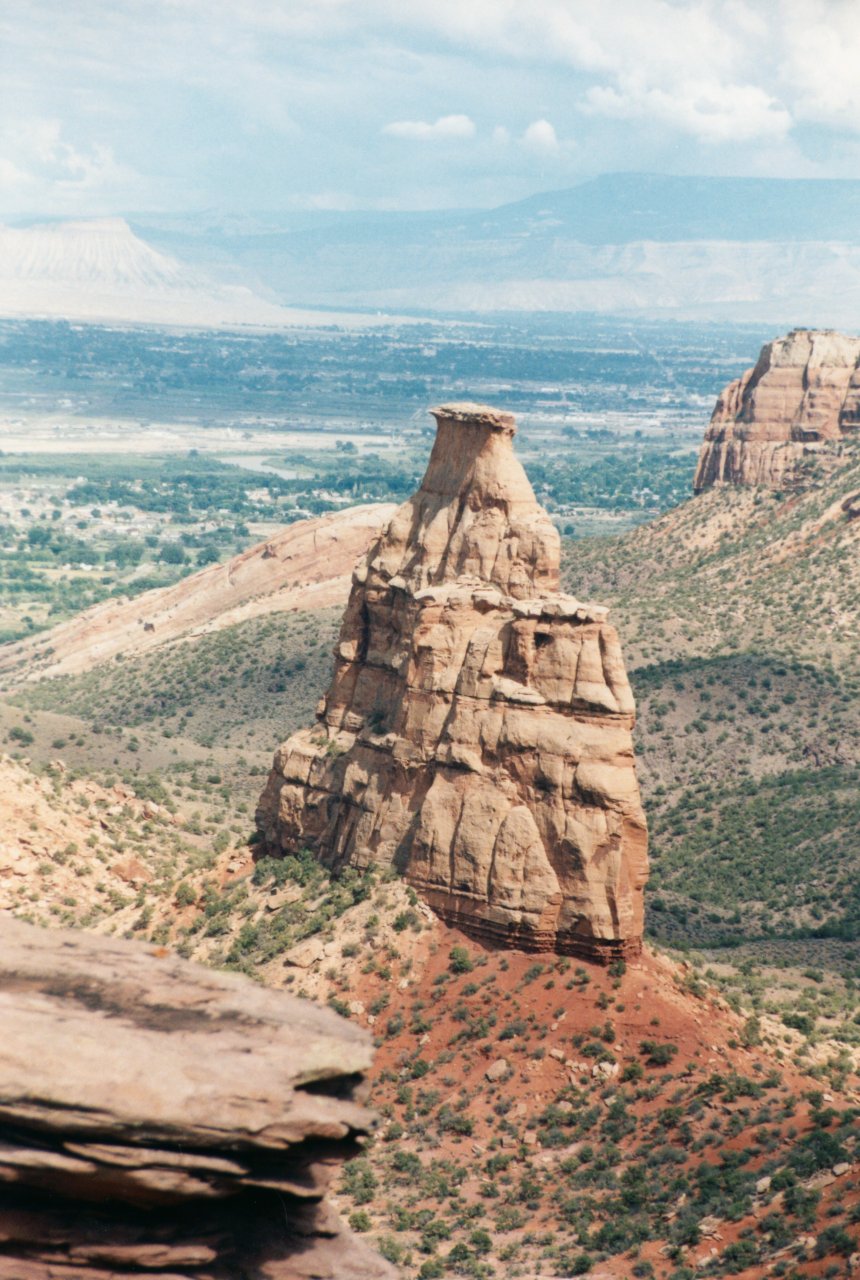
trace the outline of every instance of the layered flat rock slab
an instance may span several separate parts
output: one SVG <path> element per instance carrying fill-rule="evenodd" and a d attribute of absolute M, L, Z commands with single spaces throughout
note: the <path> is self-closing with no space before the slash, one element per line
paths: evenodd
<path fill-rule="evenodd" d="M 800 462 L 811 452 L 834 447 L 860 429 L 860 339 L 829 331 L 795 330 L 763 347 L 756 365 L 726 387 L 718 399 L 699 457 L 694 483 L 696 493 L 721 483 L 790 488 L 797 482 Z"/>
<path fill-rule="evenodd" d="M 494 943 L 537 950 L 551 949 L 604 960 L 639 952 L 642 932 L 642 892 L 647 872 L 647 834 L 634 767 L 632 736 L 635 709 L 618 641 L 605 609 L 559 593 L 559 537 L 513 452 L 513 416 L 476 405 L 437 408 L 438 434 L 421 488 L 400 508 L 356 572 L 336 651 L 334 679 L 318 710 L 318 728 L 297 733 L 279 749 L 256 815 L 267 847 L 277 854 L 310 846 L 329 867 L 395 865 L 445 921 Z"/>
<path fill-rule="evenodd" d="M 144 1272 L 163 1279 L 199 1278 L 385 1277 L 394 1273 L 348 1233 L 321 1200 L 340 1163 L 357 1151 L 372 1122 L 361 1101 L 371 1050 L 367 1035 L 330 1012 L 231 975 L 201 969 L 159 949 L 86 935 L 41 930 L 3 915 L 0 964 L 0 1278 L 46 1280 L 65 1276 L 98 1280 Z"/>

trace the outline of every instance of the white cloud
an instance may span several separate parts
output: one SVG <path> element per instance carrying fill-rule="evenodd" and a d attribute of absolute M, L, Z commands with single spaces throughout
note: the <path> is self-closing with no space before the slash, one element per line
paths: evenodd
<path fill-rule="evenodd" d="M 422 121 L 396 121 L 388 124 L 381 130 L 385 134 L 404 139 L 427 141 L 468 139 L 474 137 L 477 128 L 474 123 L 468 116 L 456 114 L 440 117 L 433 123 Z"/>
<path fill-rule="evenodd" d="M 796 115 L 799 119 L 860 133 L 860 23 L 857 5 L 851 0 L 806 0 L 802 6 L 794 0 L 787 0 L 785 7 L 787 20 L 784 33 L 784 55 L 781 68 L 786 90 L 794 95 Z"/>
<path fill-rule="evenodd" d="M 460 49 L 471 48 L 478 59 L 501 58 L 537 66 L 569 68 L 584 77 L 583 102 L 588 113 L 613 118 L 650 120 L 667 129 L 711 143 L 779 139 L 798 122 L 807 121 L 860 135 L 860 25 L 857 0 L 616 0 L 600 7 L 591 0 L 414 0 L 406 9 L 394 0 L 365 0 L 373 11 L 397 26 L 436 32 Z"/>
<path fill-rule="evenodd" d="M 784 105 L 756 86 L 695 82 L 674 86 L 671 90 L 646 87 L 640 84 L 628 84 L 618 89 L 608 86 L 594 86 L 586 92 L 582 108 L 586 114 L 622 119 L 649 118 L 709 143 L 746 142 L 754 139 L 783 137 L 791 127 L 792 117 Z"/>
<path fill-rule="evenodd" d="M 734 66 L 740 51 L 740 27 L 746 39 L 746 10 L 767 4 L 770 0 L 753 0 L 745 4 L 738 0 L 612 0 L 611 4 L 595 5 L 592 0 L 414 0 L 406 7 L 398 0 L 353 0 L 394 27 L 433 30 L 461 48 L 469 46 L 487 55 L 502 54 L 504 58 L 564 66 L 601 76 L 643 66 L 648 77 L 676 76 L 696 65 L 724 71 Z"/>
<path fill-rule="evenodd" d="M 0 180 L 3 192 L 3 206 L 6 212 L 26 212 L 39 207 L 62 213 L 94 210 L 100 205 L 110 209 L 120 192 L 124 195 L 140 189 L 140 176 L 127 166 L 117 162 L 110 147 L 95 142 L 81 149 L 64 137 L 61 121 L 52 118 L 31 117 L 0 128 Z"/>
<path fill-rule="evenodd" d="M 558 138 L 555 129 L 551 123 L 543 118 L 531 123 L 525 130 L 523 136 L 523 142 L 529 147 L 537 151 L 548 152 L 556 151 L 559 146 Z"/>
<path fill-rule="evenodd" d="M 0 126 L 0 207 L 44 211 L 242 204 L 252 207 L 330 200 L 333 207 L 372 203 L 459 202 L 468 176 L 470 197 L 488 203 L 524 193 L 543 159 L 559 181 L 608 168 L 807 173 L 854 175 L 860 136 L 860 0 L 611 0 L 409 0 L 146 0 L 30 0 L 0 7 L 0 41 L 8 52 Z M 451 102 L 460 113 L 438 116 Z"/>

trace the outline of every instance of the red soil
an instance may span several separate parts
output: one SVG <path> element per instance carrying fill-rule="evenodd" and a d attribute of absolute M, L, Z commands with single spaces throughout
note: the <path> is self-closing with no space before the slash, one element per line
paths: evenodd
<path fill-rule="evenodd" d="M 775 1042 L 744 1047 L 745 1023 L 714 991 L 697 989 L 690 972 L 647 950 L 622 975 L 554 956 L 492 951 L 436 923 L 409 946 L 408 983 L 381 954 L 377 973 L 363 973 L 350 982 L 349 999 L 359 998 L 376 1016 L 358 1015 L 380 1036 L 371 1101 L 385 1116 L 381 1137 L 369 1154 L 381 1186 L 368 1208 L 374 1230 L 413 1249 L 403 1271 L 414 1276 L 429 1254 L 420 1251 L 420 1231 L 392 1227 L 398 1207 L 440 1215 L 445 1197 L 428 1196 L 415 1181 L 392 1174 L 392 1158 L 398 1150 L 416 1153 L 424 1170 L 442 1160 L 466 1172 L 455 1194 L 453 1218 L 467 1221 L 437 1248 L 441 1260 L 458 1240 L 468 1242 L 475 1227 L 488 1227 L 494 1244 L 483 1260 L 496 1266 L 495 1275 L 570 1274 L 541 1259 L 540 1241 L 551 1236 L 571 1254 L 592 1255 L 596 1276 L 622 1278 L 649 1262 L 656 1276 L 668 1276 L 680 1266 L 700 1268 L 712 1249 L 719 1255 L 738 1240 L 764 1241 L 765 1258 L 742 1269 L 743 1257 L 730 1254 L 717 1273 L 759 1278 L 785 1262 L 785 1275 L 818 1276 L 836 1264 L 844 1275 L 849 1261 L 840 1253 L 814 1258 L 814 1241 L 827 1226 L 842 1226 L 858 1248 L 851 1210 L 860 1203 L 860 1181 L 853 1167 L 836 1177 L 827 1169 L 798 1180 L 822 1192 L 808 1227 L 783 1209 L 783 1193 L 765 1190 L 736 1222 L 721 1217 L 694 1243 L 666 1256 L 674 1220 L 693 1209 L 686 1195 L 663 1207 L 652 1239 L 617 1252 L 596 1250 L 565 1221 L 557 1197 L 571 1171 L 613 1144 L 622 1152 L 615 1175 L 666 1143 L 676 1147 L 675 1173 L 693 1175 L 700 1164 L 717 1165 L 733 1153 L 755 1152 L 741 1163 L 745 1173 L 785 1163 L 797 1144 L 819 1124 L 834 1127 L 859 1098 L 797 1071 Z M 585 1139 L 546 1136 L 553 1123 L 540 1115 L 558 1104 L 575 1117 L 596 1106 L 598 1119 Z M 527 1178 L 534 1184 L 522 1224 L 508 1229 L 488 1220 Z M 791 1239 L 769 1246 L 759 1224 L 770 1214 L 784 1222 Z M 493 1198 L 488 1198 L 487 1160 L 511 1157 Z M 611 1141 L 601 1131 L 616 1102 L 626 1119 Z M 675 1047 L 665 1065 L 654 1064 L 642 1042 Z M 595 1185 L 591 1235 L 603 1224 L 600 1203 L 608 1193 Z M 454 947 L 467 951 L 471 971 L 451 974 Z M 510 1064 L 503 1079 L 487 1080 L 487 1069 L 502 1057 Z M 619 1065 L 605 1076 L 597 1063 L 601 1047 Z M 841 1114 L 830 1122 L 812 1117 L 816 1105 Z M 449 1264 L 446 1274 L 478 1274 Z M 854 1161 L 853 1138 L 848 1138 L 846 1163 Z M 519 1269 L 509 1270 L 504 1261 L 506 1248 Z M 642 1078 L 624 1080 L 625 1069 L 639 1072 Z"/>

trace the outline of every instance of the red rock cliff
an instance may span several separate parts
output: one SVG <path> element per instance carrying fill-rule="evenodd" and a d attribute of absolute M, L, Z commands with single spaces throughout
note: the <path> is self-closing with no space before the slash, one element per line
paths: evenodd
<path fill-rule="evenodd" d="M 797 482 L 797 465 L 806 453 L 837 443 L 860 428 L 860 338 L 848 337 L 832 331 L 796 330 L 764 346 L 755 367 L 727 386 L 718 399 L 703 444 L 694 481 L 696 493 L 722 482 L 741 485 L 790 486 Z"/>
<path fill-rule="evenodd" d="M 279 749 L 256 815 L 267 846 L 274 853 L 310 846 L 329 867 L 395 864 L 443 919 L 490 941 L 528 949 L 550 949 L 602 959 L 638 952 L 642 933 L 642 891 L 647 872 L 647 837 L 633 760 L 634 706 L 617 637 L 603 609 L 558 593 L 559 539 L 513 452 L 514 420 L 510 415 L 470 404 L 434 409 L 439 429 L 422 487 L 397 512 L 357 570 L 342 627 L 332 683 L 318 710 L 319 727 L 296 734 Z"/>

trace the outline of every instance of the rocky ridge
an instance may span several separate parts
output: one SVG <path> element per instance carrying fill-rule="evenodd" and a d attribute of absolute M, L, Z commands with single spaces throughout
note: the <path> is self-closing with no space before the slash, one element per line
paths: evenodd
<path fill-rule="evenodd" d="M 631 669 L 669 660 L 752 649 L 781 657 L 822 661 L 849 677 L 857 671 L 860 652 L 857 603 L 860 593 L 860 520 L 852 513 L 860 508 L 860 439 L 847 438 L 830 457 L 827 471 L 797 490 L 720 484 L 617 539 L 569 544 L 564 558 L 563 579 L 607 601 L 617 613 L 624 650 Z"/>
<path fill-rule="evenodd" d="M 0 951 L 0 1002 L 4 1031 L 0 1054 L 0 1276 L 8 1280 L 115 1280 L 142 1272 L 166 1280 L 225 1280 L 239 1274 L 256 1280 L 377 1280 L 393 1276 L 393 1270 L 347 1231 L 321 1198 L 343 1160 L 358 1151 L 371 1119 L 361 1104 L 363 1076 L 372 1062 L 369 1036 L 334 1014 L 231 975 L 208 971 L 156 949 L 79 934 L 45 931 L 5 916 Z"/>
<path fill-rule="evenodd" d="M 108 600 L 43 633 L 0 647 L 0 687 L 64 675 L 77 674 L 117 657 L 143 653 L 268 613 L 323 608 L 342 601 L 348 593 L 352 568 L 395 507 L 381 503 L 351 508 L 291 524 L 275 536 L 252 547 L 227 562 L 206 567 L 168 587 L 154 589 L 132 599 Z"/>
<path fill-rule="evenodd" d="M 395 865 L 443 919 L 488 941 L 535 950 L 554 950 L 602 960 L 639 953 L 642 931 L 642 891 L 647 872 L 647 835 L 632 756 L 634 706 L 616 633 L 602 608 L 559 593 L 559 537 L 513 453 L 514 420 L 512 415 L 469 404 L 436 408 L 437 436 L 422 486 L 398 511 L 356 571 L 337 647 L 333 680 L 318 709 L 319 727 L 298 732 L 279 749 L 256 815 L 265 843 L 273 854 L 311 847 L 329 867 Z"/>
<path fill-rule="evenodd" d="M 702 445 L 693 486 L 697 493 L 720 483 L 790 488 L 798 483 L 803 460 L 857 433 L 860 423 L 860 339 L 828 330 L 818 331 L 799 329 L 764 346 L 754 367 L 729 384 L 719 397 Z"/>

